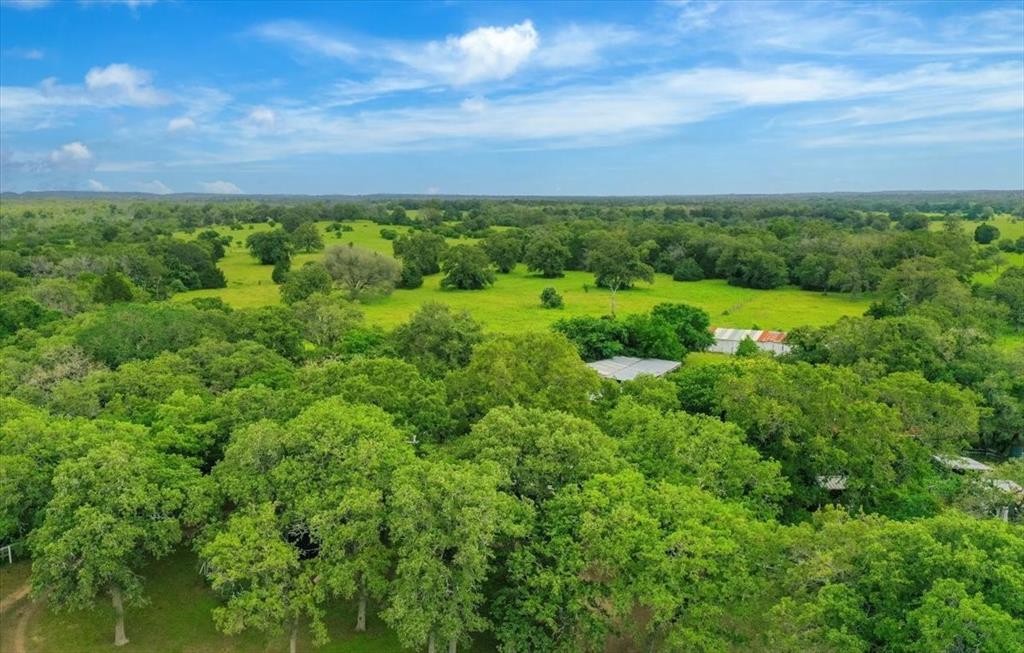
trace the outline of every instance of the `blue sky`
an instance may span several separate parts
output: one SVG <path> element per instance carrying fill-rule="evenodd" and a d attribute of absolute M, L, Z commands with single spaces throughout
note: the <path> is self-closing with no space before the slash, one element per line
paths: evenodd
<path fill-rule="evenodd" d="M 1024 187 L 1024 4 L 1018 2 L 864 3 L 727 2 L 529 3 L 151 2 L 0 0 L 0 189 L 10 191 L 65 189 L 164 192 L 359 194 L 376 193 L 611 195 L 1010 188 Z"/>

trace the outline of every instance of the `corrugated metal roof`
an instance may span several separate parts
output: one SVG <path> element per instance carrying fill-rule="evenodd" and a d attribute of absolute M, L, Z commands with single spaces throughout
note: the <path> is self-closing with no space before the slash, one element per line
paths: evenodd
<path fill-rule="evenodd" d="M 831 491 L 842 491 L 847 489 L 847 485 L 848 477 L 844 475 L 833 475 L 831 476 L 818 476 L 816 480 L 819 486 L 824 489 Z"/>
<path fill-rule="evenodd" d="M 586 364 L 603 377 L 610 378 L 620 381 L 630 381 L 642 374 L 648 374 L 656 377 L 660 377 L 680 367 L 681 362 L 658 359 L 645 359 L 622 356 L 618 356 L 611 358 L 593 362 Z"/>
<path fill-rule="evenodd" d="M 1012 480 L 994 479 L 990 481 L 994 487 L 1003 491 L 1014 494 L 1024 495 L 1024 487 Z"/>
<path fill-rule="evenodd" d="M 991 471 L 992 468 L 974 459 L 962 456 L 954 456 L 932 455 L 933 459 L 950 469 L 956 471 L 975 471 L 984 472 Z"/>
<path fill-rule="evenodd" d="M 785 332 L 777 331 L 763 331 L 757 341 L 762 342 L 783 343 L 786 339 L 787 334 Z"/>

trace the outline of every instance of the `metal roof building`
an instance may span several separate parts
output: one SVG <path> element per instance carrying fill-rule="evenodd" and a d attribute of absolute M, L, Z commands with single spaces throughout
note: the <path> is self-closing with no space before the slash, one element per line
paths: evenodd
<path fill-rule="evenodd" d="M 713 328 L 712 331 L 715 338 L 715 343 L 709 347 L 707 351 L 728 354 L 734 354 L 743 340 L 749 338 L 755 343 L 760 350 L 780 354 L 788 353 L 791 347 L 785 343 L 787 333 L 778 331 L 720 328 Z"/>
<path fill-rule="evenodd" d="M 992 471 L 991 467 L 971 458 L 962 456 L 946 456 L 937 454 L 931 457 L 942 465 L 953 471 L 960 472 L 970 471 L 983 472 Z"/>
<path fill-rule="evenodd" d="M 830 476 L 816 476 L 817 483 L 821 488 L 830 491 L 843 491 L 847 489 L 848 476 L 843 475 L 834 475 Z"/>
<path fill-rule="evenodd" d="M 616 356 L 612 358 L 586 363 L 589 367 L 595 370 L 600 376 L 620 381 L 630 381 L 642 374 L 648 374 L 656 377 L 660 377 L 679 368 L 682 363 L 675 361 L 656 359 L 645 359 L 623 356 Z"/>

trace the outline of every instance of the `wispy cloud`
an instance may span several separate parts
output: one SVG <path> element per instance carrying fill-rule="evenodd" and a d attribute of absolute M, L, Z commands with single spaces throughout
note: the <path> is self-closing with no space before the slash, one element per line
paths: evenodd
<path fill-rule="evenodd" d="M 159 180 L 155 180 L 140 182 L 134 185 L 137 191 L 162 195 L 165 194 L 170 194 L 174 192 L 171 188 Z"/>
<path fill-rule="evenodd" d="M 36 48 L 12 48 L 4 51 L 4 54 L 10 57 L 32 61 L 38 61 L 44 59 L 45 53 L 42 49 Z"/>
<path fill-rule="evenodd" d="M 102 67 L 91 68 L 87 73 L 82 84 L 60 84 L 56 78 L 48 78 L 35 86 L 0 86 L 0 115 L 3 119 L 3 130 L 44 127 L 72 117 L 76 111 L 91 108 L 118 107 L 152 107 L 166 104 L 171 101 L 170 96 L 152 85 L 151 76 L 147 71 L 126 64 L 118 63 Z"/>
<path fill-rule="evenodd" d="M 240 194 L 243 192 L 236 184 L 223 180 L 216 180 L 218 181 L 200 182 L 200 187 L 204 193 L 223 194 Z"/>
<path fill-rule="evenodd" d="M 946 14 L 931 18 L 903 10 L 900 4 L 885 5 L 855 2 L 795 2 L 767 1 L 754 3 L 688 1 L 671 4 L 678 9 L 677 27 L 687 35 L 704 34 L 716 47 L 745 51 L 783 51 L 824 55 L 899 56 L 1014 54 L 1024 51 L 1024 9 L 1018 5 L 993 5 L 991 10 Z"/>

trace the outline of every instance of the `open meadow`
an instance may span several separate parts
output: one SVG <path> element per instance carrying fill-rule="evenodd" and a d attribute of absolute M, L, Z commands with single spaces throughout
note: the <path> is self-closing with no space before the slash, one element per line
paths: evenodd
<path fill-rule="evenodd" d="M 601 315 L 610 312 L 610 292 L 595 287 L 593 273 L 568 270 L 562 278 L 546 279 L 531 273 L 521 264 L 508 274 L 499 274 L 492 288 L 475 291 L 443 290 L 440 285 L 441 274 L 426 277 L 421 288 L 410 290 L 398 289 L 388 297 L 367 301 L 362 307 L 369 324 L 392 327 L 404 321 L 423 303 L 433 301 L 467 310 L 490 330 L 501 332 L 545 328 L 558 319 L 580 315 Z M 740 328 L 789 329 L 803 325 L 819 326 L 831 323 L 843 316 L 862 315 L 870 303 L 871 296 L 806 291 L 791 287 L 761 290 L 732 286 L 720 279 L 686 282 L 673 281 L 669 275 L 657 274 L 653 284 L 640 283 L 633 289 L 619 292 L 616 299 L 617 313 L 645 312 L 660 302 L 681 302 L 697 306 L 708 312 L 714 325 Z M 233 230 L 222 226 L 216 231 L 234 236 L 225 256 L 218 264 L 227 278 L 227 288 L 192 291 L 174 295 L 176 301 L 187 301 L 197 297 L 219 297 L 233 307 L 242 308 L 272 305 L 280 302 L 278 287 L 271 280 L 272 266 L 259 264 L 245 247 L 245 238 L 254 231 L 270 229 L 267 225 L 260 224 Z M 367 220 L 349 224 L 354 230 L 337 234 L 326 231 L 327 222 L 317 223 L 326 245 L 348 244 L 391 255 L 391 242 L 380 236 L 380 226 Z M 565 307 L 559 310 L 545 309 L 540 305 L 539 296 L 545 287 L 554 287 L 565 299 Z M 322 257 L 322 252 L 294 256 L 293 270 Z M 454 242 L 475 242 L 469 238 Z M 387 227 L 401 232 L 402 227 Z"/>

